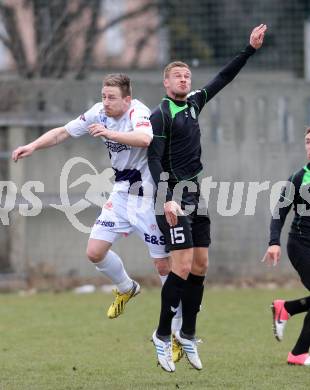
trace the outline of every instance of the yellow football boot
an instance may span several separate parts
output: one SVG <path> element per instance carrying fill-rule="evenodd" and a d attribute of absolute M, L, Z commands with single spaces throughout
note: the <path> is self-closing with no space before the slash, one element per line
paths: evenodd
<path fill-rule="evenodd" d="M 120 291 L 115 291 L 116 296 L 115 297 L 114 301 L 109 308 L 107 312 L 107 314 L 108 318 L 112 319 L 117 317 L 124 312 L 125 306 L 128 301 L 135 296 L 140 293 L 140 286 L 137 282 L 133 281 L 133 286 L 130 291 L 123 293 L 118 292 Z"/>
<path fill-rule="evenodd" d="M 174 363 L 176 363 L 180 361 L 184 354 L 184 353 L 183 349 L 181 345 L 177 340 L 173 334 L 172 339 L 172 358 Z"/>

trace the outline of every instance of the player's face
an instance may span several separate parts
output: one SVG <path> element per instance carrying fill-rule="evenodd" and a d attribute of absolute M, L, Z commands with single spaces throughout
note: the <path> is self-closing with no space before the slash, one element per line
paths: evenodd
<path fill-rule="evenodd" d="M 310 133 L 308 133 L 305 137 L 305 147 L 306 151 L 307 159 L 310 160 Z"/>
<path fill-rule="evenodd" d="M 166 90 L 168 96 L 177 99 L 184 100 L 190 91 L 191 87 L 191 74 L 190 70 L 185 67 L 174 67 L 169 71 L 167 78 L 164 79 L 164 86 Z"/>
<path fill-rule="evenodd" d="M 123 97 L 120 88 L 115 86 L 104 86 L 102 89 L 102 99 L 105 112 L 108 117 L 117 118 L 122 116 L 128 109 L 130 105 L 131 100 L 130 96 Z"/>

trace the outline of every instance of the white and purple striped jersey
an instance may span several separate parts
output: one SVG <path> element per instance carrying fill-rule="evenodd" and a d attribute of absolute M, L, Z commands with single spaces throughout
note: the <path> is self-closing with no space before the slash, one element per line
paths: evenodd
<path fill-rule="evenodd" d="M 148 167 L 147 154 L 147 148 L 129 146 L 116 142 L 102 138 L 109 152 L 112 167 L 115 172 L 115 183 L 113 188 L 113 192 L 129 192 L 130 186 L 134 183 L 141 182 L 141 186 L 138 190 L 139 195 L 146 195 L 153 196 L 154 183 Z M 150 110 L 143 103 L 136 99 L 133 99 L 129 108 L 123 116 L 117 119 L 109 117 L 105 114 L 104 108 L 102 102 L 97 103 L 86 112 L 68 123 L 64 127 L 72 137 L 79 137 L 88 133 L 88 126 L 95 123 L 103 124 L 107 129 L 120 132 L 129 132 L 133 131 L 142 132 L 153 138 L 152 126 L 149 119 L 150 115 Z M 137 187 L 135 186 L 135 192 Z"/>

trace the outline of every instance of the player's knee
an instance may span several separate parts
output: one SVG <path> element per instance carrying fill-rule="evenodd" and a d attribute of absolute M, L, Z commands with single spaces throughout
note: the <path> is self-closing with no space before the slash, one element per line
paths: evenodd
<path fill-rule="evenodd" d="M 206 274 L 208 270 L 208 262 L 207 258 L 205 262 L 204 260 L 200 265 L 201 274 Z"/>
<path fill-rule="evenodd" d="M 179 276 L 184 279 L 188 279 L 187 278 L 191 270 L 191 265 L 189 264 L 180 264 L 177 268 L 176 272 L 175 273 Z"/>
<path fill-rule="evenodd" d="M 198 275 L 205 276 L 207 274 L 208 268 L 206 265 L 200 265 L 202 266 L 197 266 L 191 271 L 195 271 L 193 273 Z"/>
<path fill-rule="evenodd" d="M 158 273 L 162 276 L 168 275 L 170 271 L 170 265 L 168 260 L 157 260 L 154 262 Z"/>
<path fill-rule="evenodd" d="M 193 270 L 194 274 L 202 275 L 206 275 L 206 274 L 208 270 L 208 256 L 207 254 L 203 256 L 201 256 L 198 258 L 194 259 L 192 267 L 192 272 Z"/>
<path fill-rule="evenodd" d="M 91 248 L 87 248 L 86 253 L 86 254 L 88 258 L 91 262 L 96 263 L 100 262 L 103 258 L 102 254 L 95 250 L 96 249 Z"/>
<path fill-rule="evenodd" d="M 209 265 L 205 264 L 201 266 L 200 269 L 200 274 L 202 275 L 206 275 L 208 270 L 208 266 Z"/>
<path fill-rule="evenodd" d="M 191 270 L 192 264 L 192 259 L 189 257 L 184 256 L 184 258 L 175 260 L 172 263 L 172 271 L 179 276 L 184 279 L 188 279 L 187 278 Z"/>
<path fill-rule="evenodd" d="M 180 276 L 185 279 L 187 279 L 188 276 L 191 270 L 191 268 L 189 267 L 182 267 L 181 271 L 180 272 Z"/>

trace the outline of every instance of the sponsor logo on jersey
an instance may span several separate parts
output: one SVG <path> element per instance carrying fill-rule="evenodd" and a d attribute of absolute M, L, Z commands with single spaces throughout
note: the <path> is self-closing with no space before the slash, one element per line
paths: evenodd
<path fill-rule="evenodd" d="M 154 231 L 157 229 L 157 225 L 155 224 L 151 224 L 150 227 L 151 230 Z"/>
<path fill-rule="evenodd" d="M 113 227 L 115 226 L 115 222 L 110 221 L 106 221 L 98 219 L 96 221 L 96 225 L 99 225 L 107 227 Z"/>
<path fill-rule="evenodd" d="M 106 139 L 105 144 L 110 152 L 114 152 L 118 153 L 125 150 L 130 150 L 131 148 L 130 146 L 114 142 L 112 142 L 107 140 Z"/>
<path fill-rule="evenodd" d="M 146 233 L 144 233 L 144 236 L 145 242 L 150 243 L 156 245 L 165 245 L 165 237 L 163 235 L 159 237 L 158 237 L 155 235 L 150 235 Z"/>
<path fill-rule="evenodd" d="M 190 112 L 193 119 L 196 119 L 196 113 L 194 108 L 193 105 L 190 109 Z"/>
<path fill-rule="evenodd" d="M 149 127 L 150 126 L 150 122 L 138 122 L 136 125 L 136 127 L 143 127 L 141 126 L 145 127 Z"/>
<path fill-rule="evenodd" d="M 81 114 L 79 118 L 81 120 L 85 122 L 86 122 L 85 114 Z"/>
<path fill-rule="evenodd" d="M 102 109 L 99 111 L 99 114 L 100 122 L 106 126 L 107 118 L 107 117 Z"/>

